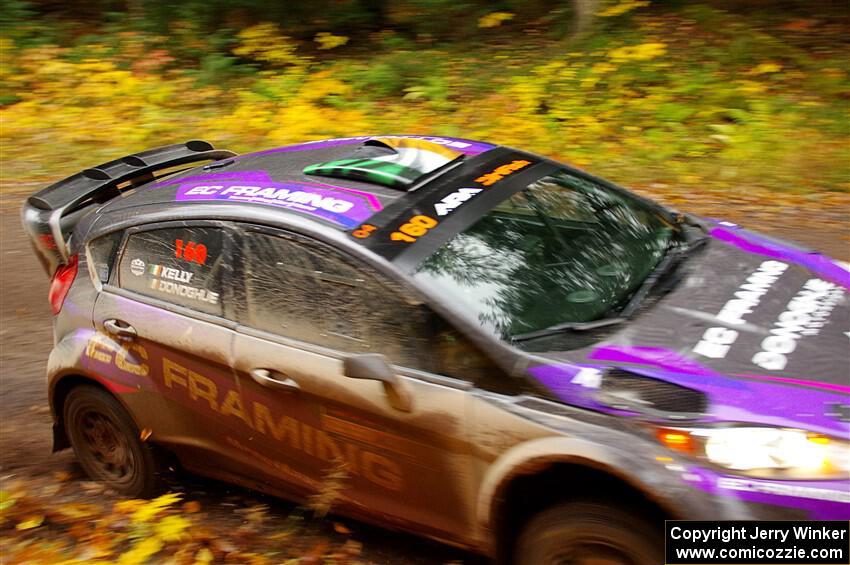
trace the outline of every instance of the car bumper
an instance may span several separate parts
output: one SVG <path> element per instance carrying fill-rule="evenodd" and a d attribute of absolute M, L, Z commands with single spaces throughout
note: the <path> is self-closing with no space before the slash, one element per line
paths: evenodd
<path fill-rule="evenodd" d="M 683 509 L 682 516 L 689 519 L 738 520 L 789 520 L 800 519 L 823 520 L 850 520 L 850 479 L 817 481 L 767 480 L 721 474 L 709 469 L 688 466 L 680 471 L 681 481 L 708 498 L 710 502 L 696 512 Z"/>

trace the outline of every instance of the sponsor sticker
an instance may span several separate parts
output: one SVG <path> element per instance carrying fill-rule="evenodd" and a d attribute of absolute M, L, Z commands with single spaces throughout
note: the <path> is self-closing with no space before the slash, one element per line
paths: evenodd
<path fill-rule="evenodd" d="M 133 258 L 130 264 L 130 270 L 133 275 L 138 276 L 142 276 L 145 272 L 145 263 L 142 259 L 138 258 Z"/>
<path fill-rule="evenodd" d="M 233 388 L 221 381 L 199 373 L 173 359 L 162 357 L 163 392 L 172 398 L 177 397 L 194 409 L 238 425 L 253 437 L 274 440 L 285 453 L 299 452 L 301 457 L 315 458 L 328 463 L 344 462 L 352 475 L 359 476 L 373 484 L 391 491 L 402 491 L 405 485 L 404 471 L 395 453 L 378 453 L 382 441 L 402 439 L 379 431 L 333 421 L 330 430 L 326 426 L 327 422 L 321 421 L 314 425 L 284 412 L 250 387 Z M 394 445 L 403 449 L 409 446 L 403 443 Z M 373 433 L 374 437 L 363 437 L 362 433 Z M 363 440 L 374 439 L 374 444 Z"/>
<path fill-rule="evenodd" d="M 803 289 L 793 297 L 772 327 L 769 335 L 760 343 L 761 350 L 754 355 L 751 361 L 756 365 L 767 370 L 783 370 L 787 364 L 787 356 L 794 352 L 800 339 L 806 336 L 817 335 L 828 322 L 833 309 L 843 298 L 845 293 L 843 288 L 833 283 L 819 279 L 810 279 L 804 284 Z"/>
<path fill-rule="evenodd" d="M 207 258 L 207 247 L 203 244 L 196 243 L 192 241 L 185 242 L 181 239 L 175 239 L 175 257 L 179 259 L 183 259 L 190 262 L 194 262 L 200 265 L 204 265 Z"/>
<path fill-rule="evenodd" d="M 763 296 L 768 292 L 775 282 L 788 268 L 788 264 L 778 261 L 769 260 L 762 263 L 755 272 L 751 274 L 737 290 L 734 295 L 722 308 L 715 318 L 720 322 L 734 327 L 745 323 L 745 316 L 753 311 L 759 304 Z M 701 339 L 693 348 L 694 352 L 705 357 L 714 358 L 725 358 L 732 345 L 738 338 L 740 332 L 726 327 L 711 327 L 706 330 Z"/>
<path fill-rule="evenodd" d="M 490 172 L 476 178 L 475 181 L 485 186 L 490 186 L 519 170 L 528 166 L 532 163 L 527 160 L 519 160 L 519 159 L 499 166 Z"/>
<path fill-rule="evenodd" d="M 215 183 L 196 182 L 180 185 L 175 198 L 179 201 L 202 200 L 221 200 L 271 205 L 286 208 L 321 217 L 347 228 L 353 228 L 380 210 L 380 205 L 373 195 L 325 185 L 289 182 L 285 183 L 267 182 L 249 184 L 237 181 L 223 181 Z"/>
<path fill-rule="evenodd" d="M 154 278 L 150 279 L 149 286 L 152 290 L 212 304 L 218 304 L 220 294 L 209 290 L 190 286 L 194 273 L 176 268 L 151 263 L 148 267 L 149 274 Z"/>
<path fill-rule="evenodd" d="M 394 241 L 400 241 L 408 243 L 412 243 L 416 241 L 418 237 L 427 234 L 429 230 L 436 226 L 438 222 L 432 218 L 422 215 L 414 215 L 408 222 L 401 225 L 397 231 L 392 232 L 390 238 Z"/>
<path fill-rule="evenodd" d="M 438 216 L 445 216 L 454 211 L 456 208 L 482 191 L 484 189 L 478 188 L 461 188 L 456 191 L 446 196 L 439 202 L 434 205 L 435 211 Z"/>

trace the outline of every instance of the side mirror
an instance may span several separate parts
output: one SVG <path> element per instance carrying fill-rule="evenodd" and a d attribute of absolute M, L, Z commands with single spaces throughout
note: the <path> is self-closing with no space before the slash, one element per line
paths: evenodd
<path fill-rule="evenodd" d="M 412 408 L 412 400 L 410 392 L 404 382 L 395 374 L 383 355 L 379 354 L 361 354 L 347 357 L 343 359 L 343 375 L 350 378 L 380 381 L 388 398 L 390 405 L 399 411 L 410 412 Z"/>

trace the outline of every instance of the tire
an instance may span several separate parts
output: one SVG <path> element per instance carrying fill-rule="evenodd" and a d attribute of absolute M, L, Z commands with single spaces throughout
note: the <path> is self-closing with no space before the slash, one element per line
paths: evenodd
<path fill-rule="evenodd" d="M 148 498 L 161 492 L 163 463 L 154 446 L 141 441 L 139 430 L 127 412 L 115 398 L 105 390 L 91 386 L 82 385 L 71 390 L 66 399 L 64 407 L 64 421 L 68 436 L 79 464 L 90 478 L 103 483 L 114 490 L 126 496 Z"/>
<path fill-rule="evenodd" d="M 644 518 L 627 510 L 596 501 L 575 501 L 554 506 L 533 517 L 526 525 L 515 544 L 514 564 L 523 565 L 656 565 L 664 563 L 663 550 L 663 535 L 660 529 L 654 527 Z"/>

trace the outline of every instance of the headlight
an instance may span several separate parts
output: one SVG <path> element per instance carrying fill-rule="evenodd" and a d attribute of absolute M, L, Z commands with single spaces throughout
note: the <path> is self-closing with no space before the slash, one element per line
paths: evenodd
<path fill-rule="evenodd" d="M 845 478 L 850 474 L 850 442 L 795 429 L 764 427 L 720 427 L 695 429 L 662 429 L 657 432 L 658 439 L 669 448 L 703 458 L 716 465 L 747 476 L 770 478 L 810 479 Z"/>

